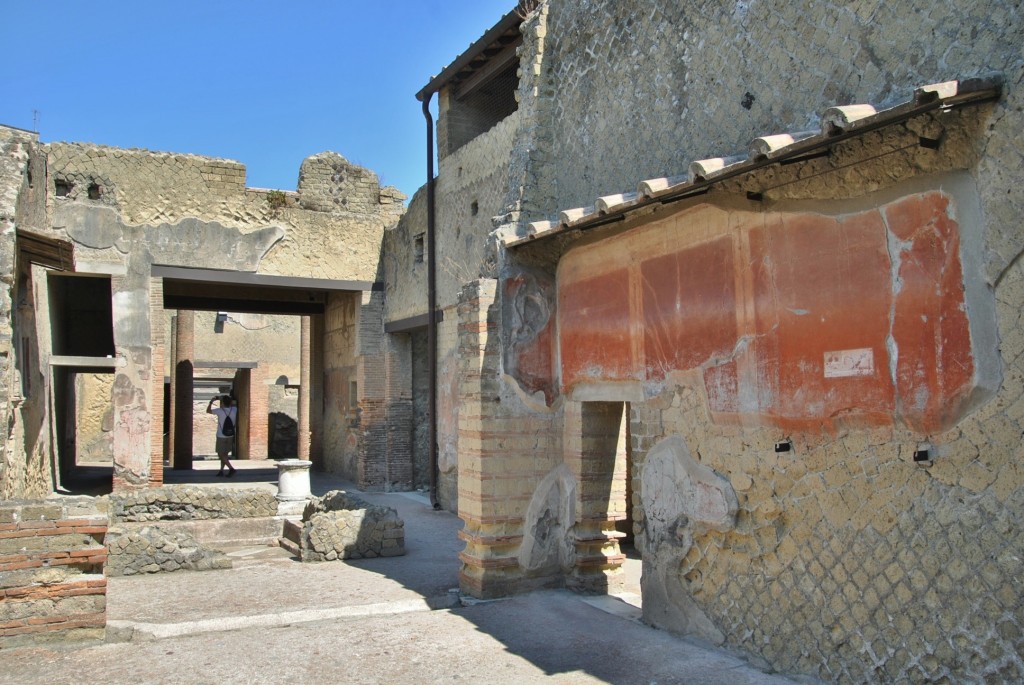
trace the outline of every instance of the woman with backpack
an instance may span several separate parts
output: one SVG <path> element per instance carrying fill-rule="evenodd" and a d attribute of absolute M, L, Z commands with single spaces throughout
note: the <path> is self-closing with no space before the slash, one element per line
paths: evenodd
<path fill-rule="evenodd" d="M 230 463 L 228 455 L 233 453 L 237 416 L 237 408 L 233 406 L 231 395 L 222 394 L 211 397 L 206 412 L 217 416 L 218 422 L 216 437 L 216 452 L 220 461 L 220 469 L 216 475 L 220 477 L 225 476 L 224 469 L 228 468 L 227 478 L 233 476 L 236 470 Z M 220 407 L 214 409 L 213 402 L 220 397 Z"/>

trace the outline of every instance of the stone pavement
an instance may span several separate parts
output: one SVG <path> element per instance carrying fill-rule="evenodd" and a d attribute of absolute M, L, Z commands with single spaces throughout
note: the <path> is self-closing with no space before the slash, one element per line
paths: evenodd
<path fill-rule="evenodd" d="M 449 513 L 432 511 L 423 495 L 359 493 L 346 483 L 316 473 L 313 480 L 314 493 L 341 487 L 373 503 L 395 507 L 406 521 L 406 556 L 301 565 L 280 548 L 256 547 L 226 550 L 235 560 L 234 569 L 111 578 L 108 593 L 108 632 L 116 641 L 75 649 L 23 648 L 0 653 L 0 682 L 26 685 L 68 682 L 105 683 L 286 683 L 297 682 L 396 683 L 450 682 L 479 683 L 751 684 L 787 683 L 784 678 L 762 673 L 736 657 L 648 627 L 637 621 L 638 610 L 616 597 L 587 598 L 562 590 L 542 591 L 494 602 L 461 601 L 456 593 L 460 520 Z M 252 488 L 257 473 L 248 469 L 242 482 Z"/>

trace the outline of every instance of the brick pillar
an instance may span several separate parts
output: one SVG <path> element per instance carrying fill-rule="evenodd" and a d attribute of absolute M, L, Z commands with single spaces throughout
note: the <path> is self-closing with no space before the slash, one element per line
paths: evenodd
<path fill-rule="evenodd" d="M 248 373 L 249 392 L 248 424 L 248 459 L 263 460 L 268 459 L 269 423 L 269 390 L 266 380 L 266 370 L 257 366 Z"/>
<path fill-rule="evenodd" d="M 302 315 L 301 320 L 300 349 L 300 383 L 298 405 L 298 459 L 309 460 L 310 456 L 310 418 L 312 383 L 311 378 L 311 317 Z"/>
<path fill-rule="evenodd" d="M 398 336 L 385 334 L 381 344 L 384 348 L 386 376 L 385 395 L 387 438 L 387 461 L 388 481 L 393 488 L 401 490 L 411 490 L 413 486 L 414 474 L 412 440 L 413 419 L 411 351 L 411 336 L 407 335 Z"/>
<path fill-rule="evenodd" d="M 565 402 L 565 439 L 566 460 L 578 481 L 575 529 L 576 559 L 572 577 L 567 580 L 570 587 L 580 591 L 601 593 L 621 587 L 624 580 L 621 566 L 625 559 L 619 547 L 619 540 L 627 536 L 617 530 L 617 523 L 627 519 L 626 485 L 627 465 L 624 402 Z"/>
<path fill-rule="evenodd" d="M 151 459 L 149 484 L 155 487 L 163 484 L 164 458 L 165 445 L 163 436 L 164 422 L 164 370 L 167 341 L 163 305 L 163 279 L 151 279 L 150 288 L 150 315 L 152 359 L 152 387 L 150 421 L 151 445 Z"/>
<path fill-rule="evenodd" d="M 465 525 L 459 536 L 466 542 L 461 558 L 460 585 L 462 590 L 477 597 L 497 597 L 559 582 L 549 576 L 529 573 L 519 565 L 519 553 L 523 538 L 525 518 L 538 484 L 563 462 L 559 412 L 534 411 L 517 402 L 502 400 L 501 359 L 502 343 L 496 281 L 482 280 L 463 287 L 458 306 L 460 371 L 458 407 L 458 492 L 459 514 Z M 573 522 L 567 521 L 562 524 L 568 529 Z"/>
<path fill-rule="evenodd" d="M 179 310 L 177 317 L 177 324 L 175 332 L 175 401 L 174 424 L 171 429 L 174 434 L 174 445 L 173 468 L 189 470 L 193 468 L 193 409 L 194 387 L 193 367 L 194 349 L 194 311 Z"/>
<path fill-rule="evenodd" d="M 169 421 L 168 425 L 167 446 L 166 455 L 173 468 L 175 449 L 176 403 L 176 370 L 177 350 L 176 346 L 178 318 L 176 314 L 171 317 L 169 336 L 169 358 L 171 362 L 169 377 L 169 405 L 167 409 Z M 162 367 L 159 374 L 163 375 Z"/>
<path fill-rule="evenodd" d="M 313 462 L 313 468 L 322 470 L 324 466 L 324 385 L 325 372 L 324 365 L 325 330 L 326 326 L 324 315 L 317 314 L 310 317 L 310 354 L 309 428 L 310 432 L 309 449 L 309 460 Z"/>
<path fill-rule="evenodd" d="M 507 497 L 511 483 L 500 475 L 507 471 L 504 456 L 498 444 L 502 427 L 498 372 L 500 357 L 496 313 L 492 313 L 496 292 L 496 281 L 483 280 L 464 286 L 459 303 L 459 350 L 462 364 L 458 418 L 459 450 L 459 514 L 465 524 L 459 536 L 467 543 L 461 558 L 460 585 L 462 590 L 478 597 L 495 597 L 513 593 L 521 577 L 517 556 L 522 534 L 522 507 L 518 513 Z"/>

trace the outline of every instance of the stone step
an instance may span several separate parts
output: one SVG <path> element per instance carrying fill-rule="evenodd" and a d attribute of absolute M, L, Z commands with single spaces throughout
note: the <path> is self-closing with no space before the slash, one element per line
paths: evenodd
<path fill-rule="evenodd" d="M 256 546 L 261 545 L 276 546 L 283 531 L 284 524 L 287 519 L 278 516 L 267 517 L 217 519 L 138 522 L 126 522 L 118 525 L 127 529 L 156 526 L 169 532 L 186 532 L 204 545 L 216 548 L 220 546 Z"/>
<path fill-rule="evenodd" d="M 289 519 L 284 522 L 283 532 L 278 542 L 281 547 L 298 556 L 300 551 L 300 544 L 303 525 L 302 520 Z"/>

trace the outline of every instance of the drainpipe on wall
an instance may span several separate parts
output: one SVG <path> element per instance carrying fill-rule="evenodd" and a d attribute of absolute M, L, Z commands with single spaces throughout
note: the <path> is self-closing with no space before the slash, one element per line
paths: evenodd
<path fill-rule="evenodd" d="M 433 121 L 429 109 L 432 93 L 425 93 L 422 99 L 422 110 L 426 120 L 427 136 L 427 237 L 428 302 L 427 315 L 428 356 L 429 362 L 428 382 L 429 402 L 428 409 L 429 431 L 429 490 L 430 502 L 434 510 L 442 509 L 438 499 L 437 408 L 437 341 L 436 318 L 435 223 L 435 195 Z"/>

